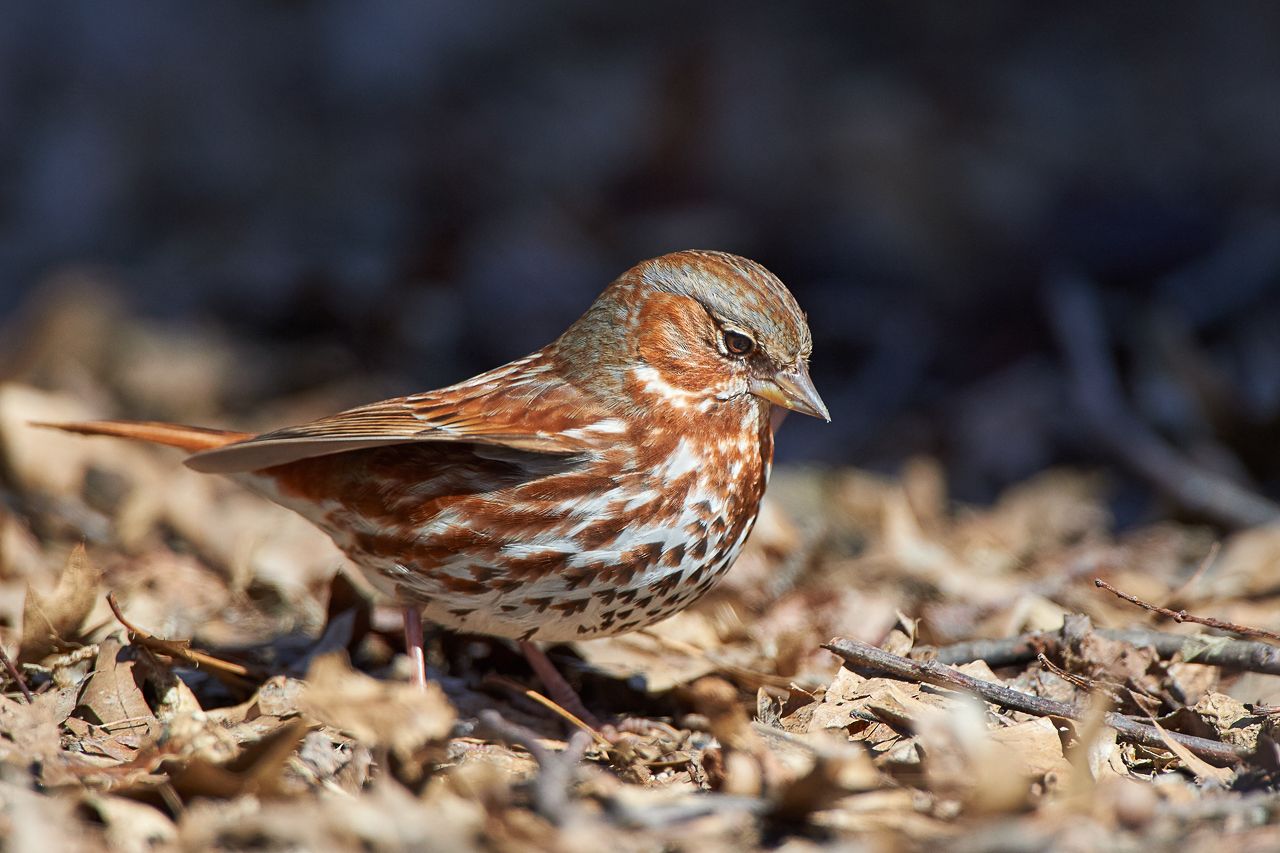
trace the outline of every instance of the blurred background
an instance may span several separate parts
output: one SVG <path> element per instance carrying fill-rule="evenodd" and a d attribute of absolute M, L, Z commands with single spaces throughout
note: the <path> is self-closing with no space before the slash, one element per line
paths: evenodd
<path fill-rule="evenodd" d="M 1280 498 L 1280 6 L 1268 3 L 980 4 L 358 3 L 335 0 L 166 4 L 85 1 L 7 5 L 0 33 L 0 376 L 76 391 L 110 414 L 257 426 L 454 381 L 529 351 L 556 336 L 609 280 L 638 260 L 680 248 L 721 248 L 756 258 L 780 275 L 810 314 L 816 342 L 812 369 L 835 423 L 788 420 L 781 461 L 855 465 L 892 473 L 920 454 L 940 458 L 955 497 L 989 501 L 1004 487 L 1054 464 L 1102 466 L 1115 472 L 1115 509 L 1122 523 L 1150 517 L 1186 469 Z M 1183 499 L 1191 516 L 1224 520 Z"/>

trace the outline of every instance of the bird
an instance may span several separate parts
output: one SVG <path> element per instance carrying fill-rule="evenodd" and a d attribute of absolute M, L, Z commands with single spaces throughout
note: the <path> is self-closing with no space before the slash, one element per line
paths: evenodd
<path fill-rule="evenodd" d="M 100 421 L 42 424 L 71 432 L 141 440 L 187 450 L 186 464 L 195 471 L 229 476 L 319 526 L 382 594 L 401 605 L 415 683 L 426 684 L 421 620 L 450 629 L 515 641 L 553 697 L 581 715 L 587 711 L 537 644 L 611 636 L 645 628 L 694 604 L 732 567 L 755 522 L 772 466 L 775 423 L 788 410 L 831 421 L 808 371 L 813 339 L 805 315 L 786 286 L 759 263 L 720 251 L 685 250 L 643 261 L 616 278 L 561 336 L 540 350 L 451 386 L 364 405 L 313 421 L 258 434 L 148 421 Z"/>

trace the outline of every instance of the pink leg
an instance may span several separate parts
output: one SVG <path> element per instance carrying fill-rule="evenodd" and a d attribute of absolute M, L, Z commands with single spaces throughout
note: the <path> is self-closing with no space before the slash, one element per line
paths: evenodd
<path fill-rule="evenodd" d="M 519 646 L 528 663 L 544 686 L 552 700 L 581 720 L 596 729 L 600 728 L 598 720 L 585 706 L 577 693 L 559 672 L 543 651 L 530 641 L 520 641 Z"/>
<path fill-rule="evenodd" d="M 405 648 L 413 663 L 413 684 L 425 691 L 426 679 L 425 651 L 422 624 L 422 612 L 415 606 L 405 606 L 402 610 L 404 625 Z"/>

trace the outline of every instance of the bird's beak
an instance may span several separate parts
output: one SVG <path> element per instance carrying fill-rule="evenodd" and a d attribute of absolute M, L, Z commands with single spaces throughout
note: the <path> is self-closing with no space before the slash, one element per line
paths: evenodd
<path fill-rule="evenodd" d="M 750 389 L 752 393 L 776 405 L 830 422 L 829 412 L 815 388 L 806 366 L 802 365 L 792 370 L 781 370 L 767 378 L 752 379 Z"/>

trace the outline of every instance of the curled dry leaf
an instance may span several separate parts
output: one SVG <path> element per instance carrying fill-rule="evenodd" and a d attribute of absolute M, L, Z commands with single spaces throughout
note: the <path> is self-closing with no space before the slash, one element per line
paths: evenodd
<path fill-rule="evenodd" d="M 341 652 L 316 658 L 306 676 L 307 686 L 299 703 L 300 709 L 311 718 L 346 733 L 368 745 L 387 748 L 400 757 L 406 758 L 425 746 L 446 738 L 452 730 L 457 714 L 436 683 L 428 683 L 425 690 L 406 683 L 380 681 L 353 670 Z"/>
<path fill-rule="evenodd" d="M 1226 785 L 1235 774 L 1231 768 L 1217 767 L 1200 758 L 1168 734 L 1169 733 L 1152 718 L 1150 723 L 1157 729 L 1164 740 L 1166 745 L 1178 758 L 1198 779 L 1215 782 L 1221 785 Z"/>
<path fill-rule="evenodd" d="M 77 712 L 96 725 L 111 729 L 127 728 L 134 733 L 145 734 L 155 730 L 156 720 L 135 678 L 135 661 L 122 658 L 120 643 L 114 639 L 107 639 L 101 643 L 93 671 L 81 694 Z"/>
<path fill-rule="evenodd" d="M 766 790 L 778 770 L 777 762 L 765 743 L 753 729 L 738 699 L 738 691 L 732 684 L 721 678 L 709 676 L 698 680 L 686 690 L 690 702 L 709 722 L 711 732 L 720 744 L 720 749 L 710 749 L 703 755 L 703 764 L 708 773 L 712 787 L 726 793 L 756 797 Z"/>
<path fill-rule="evenodd" d="M 159 810 L 123 797 L 87 794 L 81 804 L 105 825 L 105 841 L 108 848 L 117 851 L 147 851 L 165 848 L 176 841 L 177 831 L 172 821 Z"/>
<path fill-rule="evenodd" d="M 799 822 L 814 812 L 829 809 L 851 794 L 871 791 L 883 786 L 885 779 L 874 767 L 869 754 L 858 746 L 824 734 L 794 739 L 804 744 L 811 750 L 812 761 L 807 770 L 788 782 L 775 794 L 772 815 L 786 821 Z"/>
<path fill-rule="evenodd" d="M 57 760 L 61 749 L 59 728 L 66 718 L 70 708 L 64 691 L 48 691 L 34 696 L 32 701 L 27 703 L 0 696 L 0 761 L 48 762 Z"/>
<path fill-rule="evenodd" d="M 213 762 L 196 755 L 184 761 L 167 762 L 164 766 L 174 790 L 185 800 L 201 797 L 231 798 L 247 794 L 262 797 L 280 797 L 295 793 L 300 786 L 290 784 L 285 771 L 307 731 L 307 726 L 301 719 L 288 720 L 252 743 L 226 762 Z"/>
<path fill-rule="evenodd" d="M 985 705 L 970 697 L 958 696 L 944 708 L 921 707 L 911 722 L 923 747 L 925 776 L 931 789 L 959 799 L 975 812 L 996 813 L 1018 810 L 1027 803 L 1030 791 L 1031 775 L 1015 750 L 995 739 L 987 726 Z M 1054 746 L 1061 754 L 1054 735 Z"/>
<path fill-rule="evenodd" d="M 97 599 L 101 574 L 89 558 L 84 545 L 80 544 L 72 549 L 54 592 L 43 594 L 29 585 L 23 613 L 23 629 L 18 662 L 23 663 L 38 662 L 53 652 L 62 650 L 80 638 L 79 632 L 92 610 Z"/>
<path fill-rule="evenodd" d="M 1219 693 L 1207 693 L 1190 709 L 1215 731 L 1220 740 L 1250 749 L 1256 749 L 1263 726 L 1263 718 L 1232 697 Z"/>

